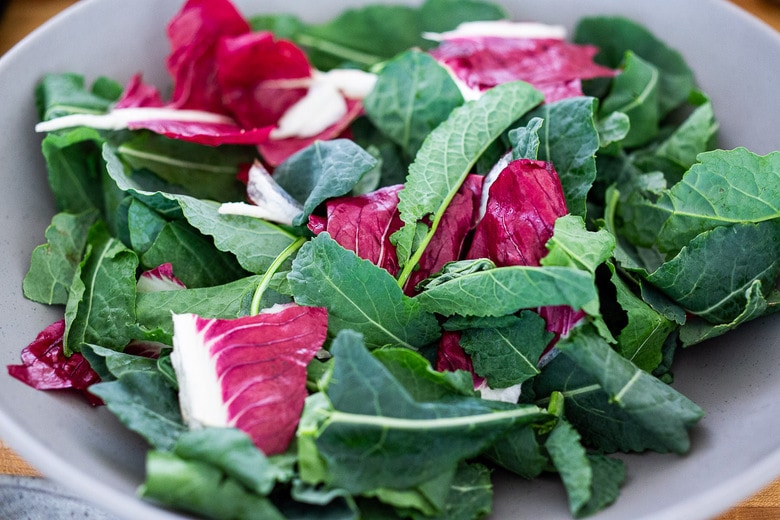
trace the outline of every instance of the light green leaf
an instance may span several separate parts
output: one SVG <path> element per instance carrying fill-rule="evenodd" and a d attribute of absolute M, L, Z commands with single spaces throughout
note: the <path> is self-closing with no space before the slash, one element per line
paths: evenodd
<path fill-rule="evenodd" d="M 121 349 L 137 334 L 135 310 L 137 256 L 116 239 L 110 237 L 101 221 L 91 227 L 87 243 L 87 252 L 75 274 L 65 309 L 66 328 L 63 340 L 65 353 L 78 352 L 84 343 L 94 343 L 113 349 Z"/>
<path fill-rule="evenodd" d="M 562 267 L 507 266 L 465 275 L 423 291 L 414 298 L 426 311 L 449 316 L 456 314 L 467 316 L 498 316 L 513 313 L 519 310 L 551 305 L 566 305 L 578 309 L 595 300 L 597 295 L 592 276 L 588 273 L 576 268 Z"/>
<path fill-rule="evenodd" d="M 226 518 L 250 520 L 284 520 L 285 518 L 269 499 L 251 492 L 235 479 L 229 477 L 215 466 L 198 460 L 187 460 L 167 451 L 152 451 L 147 454 L 146 467 L 146 479 L 139 491 L 141 496 L 178 509 L 213 518 Z"/>
<path fill-rule="evenodd" d="M 89 229 L 98 217 L 97 211 L 89 210 L 79 214 L 60 213 L 54 216 L 45 233 L 47 243 L 35 248 L 31 256 L 30 267 L 23 281 L 23 289 L 25 297 L 33 301 L 49 305 L 66 303 L 72 281 L 82 257 L 86 243 Z"/>
<path fill-rule="evenodd" d="M 658 206 L 668 214 L 668 218 L 660 232 L 657 242 L 661 251 L 677 251 L 700 233 L 718 226 L 735 224 L 741 222 L 758 222 L 780 218 L 780 181 L 780 152 L 774 152 L 762 157 L 743 148 L 737 148 L 732 150 L 716 150 L 698 155 L 699 162 L 690 168 L 681 181 L 670 189 L 667 196 L 659 201 Z"/>

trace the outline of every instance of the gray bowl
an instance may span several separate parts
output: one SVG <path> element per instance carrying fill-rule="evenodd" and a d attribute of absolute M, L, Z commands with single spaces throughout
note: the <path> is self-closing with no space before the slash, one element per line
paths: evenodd
<path fill-rule="evenodd" d="M 0 275 L 5 297 L 0 300 L 0 361 L 4 365 L 17 363 L 20 350 L 45 326 L 61 317 L 61 311 L 30 303 L 21 296 L 21 284 L 33 247 L 41 242 L 53 211 L 40 152 L 40 137 L 34 133 L 35 113 L 32 95 L 34 86 L 44 72 L 76 71 L 90 79 L 103 74 L 124 82 L 140 70 L 147 80 L 163 88 L 169 84 L 162 63 L 167 50 L 163 26 L 181 3 L 172 1 L 134 0 L 131 6 L 123 0 L 83 0 L 39 29 L 0 59 L 0 120 L 3 136 L 0 145 L 0 248 L 4 254 Z M 704 519 L 715 515 L 762 488 L 780 474 L 780 342 L 780 317 L 762 319 L 726 336 L 681 353 L 675 369 L 675 387 L 706 409 L 707 416 L 693 432 L 693 448 L 689 455 L 639 455 L 626 457 L 629 478 L 616 505 L 593 517 L 597 519 Z M 574 21 L 585 14 L 622 14 L 639 20 L 683 54 L 694 69 L 701 87 L 710 94 L 722 128 L 720 146 L 727 148 L 743 145 L 760 154 L 780 149 L 780 105 L 777 86 L 780 82 L 780 38 L 775 32 L 724 0 L 657 0 L 651 3 L 637 0 L 505 0 L 515 18 L 573 25 Z M 0 437 L 43 473 L 108 511 L 125 518 L 157 520 L 183 517 L 138 500 L 134 494 L 143 477 L 145 442 L 123 428 L 105 408 L 92 408 L 68 395 L 35 391 L 4 375 L 0 379 Z M 553 480 L 525 481 L 497 474 L 494 518 L 569 519 L 563 488 Z M 243 0 L 237 3 L 247 15 L 262 10 L 301 12 L 307 20 L 321 19 L 359 1 Z"/>

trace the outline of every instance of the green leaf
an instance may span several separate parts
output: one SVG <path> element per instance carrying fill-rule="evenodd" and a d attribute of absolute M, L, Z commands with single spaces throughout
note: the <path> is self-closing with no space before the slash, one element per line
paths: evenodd
<path fill-rule="evenodd" d="M 101 176 L 104 166 L 100 156 L 100 150 L 103 140 L 98 132 L 89 128 L 81 127 L 61 134 L 48 134 L 42 141 L 42 151 L 47 165 L 49 182 L 58 211 L 72 213 L 80 213 L 91 208 L 103 209 L 103 196 Z"/>
<path fill-rule="evenodd" d="M 512 159 L 526 159 L 537 160 L 539 156 L 539 151 L 541 144 L 541 140 L 539 132 L 545 122 L 541 117 L 535 116 L 529 119 L 525 126 L 521 126 L 513 129 L 508 132 L 508 138 L 512 147 Z"/>
<path fill-rule="evenodd" d="M 626 469 L 623 461 L 598 454 L 588 453 L 588 458 L 592 473 L 592 481 L 590 497 L 589 501 L 580 508 L 576 515 L 581 518 L 589 516 L 603 509 L 614 502 L 620 494 L 620 489 L 626 478 Z"/>
<path fill-rule="evenodd" d="M 589 43 L 595 45 L 600 51 L 596 58 L 597 62 L 614 68 L 618 67 L 624 58 L 626 51 L 632 51 L 646 61 L 652 64 L 660 71 L 659 90 L 660 115 L 664 116 L 687 100 L 695 85 L 694 75 L 679 52 L 669 47 L 640 23 L 621 17 L 597 16 L 581 19 L 575 30 L 574 39 L 575 43 Z"/>
<path fill-rule="evenodd" d="M 270 459 L 256 447 L 246 433 L 234 428 L 204 428 L 183 433 L 177 440 L 173 452 L 182 459 L 202 461 L 218 468 L 230 477 L 235 479 L 253 492 L 263 496 L 270 493 L 279 477 L 284 478 L 283 474 L 276 469 Z"/>
<path fill-rule="evenodd" d="M 612 350 L 608 344 L 588 329 L 578 328 L 570 336 L 559 341 L 557 348 L 566 356 L 572 359 L 580 369 L 595 379 L 600 387 L 609 395 L 609 402 L 619 407 L 630 416 L 633 421 L 655 437 L 658 442 L 670 452 L 685 453 L 690 447 L 688 431 L 704 414 L 703 410 L 686 397 L 638 367 Z"/>
<path fill-rule="evenodd" d="M 234 257 L 218 250 L 209 239 L 184 222 L 175 221 L 167 223 L 156 237 L 154 242 L 141 257 L 141 262 L 145 268 L 150 269 L 165 263 L 171 263 L 175 274 L 186 286 L 191 288 L 219 285 L 241 278 L 247 274 L 240 266 Z"/>
<path fill-rule="evenodd" d="M 768 298 L 763 293 L 761 281 L 755 281 L 745 292 L 746 304 L 742 313 L 730 322 L 716 325 L 694 317 L 689 318 L 680 329 L 679 339 L 683 346 L 687 347 L 721 335 L 750 320 L 763 316 L 769 308 Z"/>
<path fill-rule="evenodd" d="M 137 293 L 136 313 L 139 324 L 149 330 L 159 329 L 170 337 L 173 333 L 171 314 L 193 313 L 206 318 L 219 318 L 228 319 L 248 315 L 254 291 L 259 282 L 260 276 L 251 276 L 223 285 L 204 288 Z M 269 307 L 275 303 L 288 303 L 290 299 L 267 289 L 261 306 Z"/>
<path fill-rule="evenodd" d="M 329 332 L 334 335 L 343 329 L 353 329 L 362 333 L 370 347 L 399 346 L 416 350 L 438 339 L 440 333 L 437 321 L 433 315 L 422 310 L 416 301 L 404 295 L 401 289 L 389 273 L 343 248 L 326 233 L 322 233 L 301 248 L 288 275 L 288 279 L 296 302 L 302 305 L 327 307 L 329 316 Z"/>
<path fill-rule="evenodd" d="M 81 352 L 88 360 L 93 369 L 97 370 L 103 381 L 109 381 L 117 379 L 127 372 L 136 371 L 146 371 L 157 372 L 157 360 L 153 358 L 129 354 L 92 344 L 86 344 L 82 346 Z"/>
<path fill-rule="evenodd" d="M 647 280 L 688 311 L 714 324 L 731 322 L 744 312 L 750 287 L 758 282 L 768 291 L 774 286 L 780 273 L 780 221 L 774 220 L 755 224 L 749 223 L 718 227 L 696 237 L 673 258 L 650 275 Z"/>
<path fill-rule="evenodd" d="M 405 389 L 415 401 L 434 401 L 446 398 L 453 395 L 470 396 L 476 396 L 471 374 L 466 371 L 437 371 L 433 369 L 429 361 L 417 352 L 402 348 L 384 348 L 375 350 L 373 354 Z"/>
<path fill-rule="evenodd" d="M 540 475 L 548 467 L 548 457 L 543 454 L 534 429 L 530 427 L 514 430 L 497 440 L 484 454 L 492 461 L 502 467 L 526 479 L 533 479 Z"/>
<path fill-rule="evenodd" d="M 36 103 L 40 120 L 44 121 L 75 113 L 84 113 L 101 114 L 108 110 L 113 102 L 117 100 L 122 91 L 122 87 L 111 80 L 104 78 L 98 78 L 93 85 L 91 90 L 87 89 L 83 76 L 72 73 L 65 73 L 61 74 L 46 74 L 36 87 L 35 93 Z"/>
<path fill-rule="evenodd" d="M 709 150 L 719 126 L 716 120 L 710 100 L 705 98 L 686 119 L 673 130 L 671 134 L 648 152 L 648 156 L 637 155 L 633 162 L 646 171 L 660 170 L 664 172 L 670 184 L 677 182 L 684 173 L 697 162 L 698 155 Z"/>
<path fill-rule="evenodd" d="M 615 237 L 608 231 L 604 229 L 595 232 L 587 230 L 584 220 L 580 217 L 571 215 L 567 215 L 557 218 L 554 225 L 554 233 L 545 245 L 549 253 L 541 259 L 541 265 L 546 266 L 566 266 L 575 267 L 593 274 L 600 265 L 610 258 L 615 246 Z"/>
<path fill-rule="evenodd" d="M 599 119 L 596 126 L 599 138 L 599 147 L 601 150 L 608 149 L 613 145 L 620 142 L 627 136 L 630 129 L 630 118 L 625 114 L 621 112 L 612 112 L 604 117 Z"/>
<path fill-rule="evenodd" d="M 774 152 L 764 156 L 759 156 L 742 147 L 731 150 L 717 150 L 698 155 L 699 162 L 690 168 L 681 181 L 669 190 L 668 196 L 659 201 L 658 206 L 669 215 L 657 239 L 658 246 L 663 251 L 677 251 L 700 233 L 718 226 L 744 222 L 759 222 L 780 217 L 780 208 L 777 203 L 780 198 L 780 152 Z"/>
<path fill-rule="evenodd" d="M 530 121 L 535 118 L 541 118 L 544 122 L 544 131 L 538 133 L 540 141 L 538 159 L 552 163 L 561 181 L 568 209 L 574 215 L 586 216 L 586 198 L 596 177 L 596 164 L 595 155 L 599 148 L 599 136 L 594 119 L 597 108 L 597 99 L 587 97 L 575 97 L 543 105 L 526 115 L 522 121 Z"/>
<path fill-rule="evenodd" d="M 178 195 L 175 199 L 181 207 L 185 217 L 190 224 L 204 234 L 213 237 L 215 246 L 222 251 L 232 253 L 243 268 L 250 272 L 258 274 L 263 273 L 272 265 L 277 256 L 296 240 L 296 236 L 281 227 L 261 219 L 237 215 L 223 215 L 218 212 L 219 204 L 212 202 Z"/>
<path fill-rule="evenodd" d="M 630 127 L 628 133 L 621 143 L 625 147 L 636 147 L 647 143 L 658 135 L 661 116 L 659 101 L 659 93 L 660 73 L 657 68 L 632 52 L 627 50 L 621 73 L 614 79 L 609 93 L 602 103 L 599 114 L 603 118 L 614 112 L 621 112 L 628 116 L 630 121 Z"/>
<path fill-rule="evenodd" d="M 422 32 L 429 31 L 440 32 L 453 29 L 462 22 L 477 20 L 496 20 L 506 18 L 506 13 L 501 7 L 491 3 L 469 0 L 428 0 L 419 8 L 402 5 L 375 4 L 345 10 L 337 17 L 325 23 L 301 28 L 293 34 L 295 41 L 306 47 L 313 65 L 322 71 L 345 63 L 362 67 L 377 64 L 411 48 L 428 48 L 434 44 L 422 38 Z"/>
<path fill-rule="evenodd" d="M 424 142 L 410 168 L 404 189 L 399 192 L 398 210 L 404 225 L 393 237 L 404 269 L 399 277 L 399 285 L 404 285 L 434 233 L 445 210 L 478 159 L 501 134 L 524 114 L 543 100 L 542 94 L 525 82 L 504 83 L 491 89 L 478 99 L 455 109 L 446 121 L 437 127 Z M 414 242 L 421 232 L 418 228 L 423 228 L 424 234 L 420 243 Z M 409 252 L 410 258 L 400 257 L 404 252 Z"/>
<path fill-rule="evenodd" d="M 36 247 L 32 253 L 29 269 L 23 281 L 23 289 L 25 297 L 33 301 L 49 305 L 66 303 L 71 284 L 82 258 L 88 235 L 88 231 L 98 216 L 96 211 L 89 210 L 79 214 L 60 213 L 54 216 L 45 233 L 47 243 Z"/>
<path fill-rule="evenodd" d="M 65 309 L 66 328 L 64 336 L 64 349 L 66 353 L 78 352 L 84 343 L 94 343 L 117 350 L 122 349 L 137 333 L 135 311 L 136 270 L 138 266 L 138 259 L 134 252 L 126 248 L 122 243 L 108 235 L 104 225 L 99 220 L 90 230 L 87 242 L 87 251 L 75 274 Z"/>
<path fill-rule="evenodd" d="M 323 202 L 327 199 L 348 194 L 363 177 L 377 166 L 377 160 L 350 139 L 335 139 L 327 141 L 317 141 L 288 158 L 274 170 L 274 180 L 295 199 L 303 204 L 303 212 L 294 218 L 293 225 L 301 225 L 306 223 L 310 214 Z"/>
<path fill-rule="evenodd" d="M 463 22 L 499 20 L 507 19 L 508 15 L 504 7 L 498 4 L 482 0 L 426 0 L 420 8 L 420 19 L 423 31 L 434 32 L 444 32 L 455 28 Z"/>
<path fill-rule="evenodd" d="M 537 361 L 552 338 L 553 334 L 547 331 L 545 320 L 533 311 L 523 311 L 518 317 L 514 317 L 512 325 L 500 328 L 485 328 L 467 329 L 461 335 L 460 344 L 473 361 L 475 373 L 487 379 L 490 387 L 496 389 L 505 388 L 522 383 L 538 374 Z"/>
<path fill-rule="evenodd" d="M 122 422 L 126 427 L 142 436 L 155 448 L 167 450 L 173 447 L 177 439 L 186 429 L 181 418 L 177 393 L 170 386 L 163 375 L 158 372 L 138 371 L 128 371 L 120 376 L 114 381 L 98 383 L 90 386 L 90 392 L 102 399 L 106 405 Z"/>
<path fill-rule="evenodd" d="M 591 488 L 593 480 L 593 473 L 585 449 L 580 442 L 580 434 L 567 422 L 561 419 L 551 432 L 545 443 L 545 447 L 565 486 L 568 498 L 569 508 L 573 515 L 577 516 L 579 512 L 591 498 Z"/>
<path fill-rule="evenodd" d="M 178 509 L 191 512 L 211 518 L 253 520 L 285 520 L 283 516 L 269 499 L 249 491 L 236 480 L 227 476 L 220 469 L 207 463 L 196 460 L 185 460 L 172 453 L 163 451 L 149 451 L 146 457 L 146 479 L 138 492 L 141 496 Z"/>
<path fill-rule="evenodd" d="M 475 455 L 509 430 L 544 418 L 546 413 L 534 406 L 515 406 L 464 396 L 435 402 L 419 403 L 413 400 L 403 387 L 365 347 L 359 335 L 345 330 L 335 339 L 331 349 L 336 361 L 327 393 L 333 407 L 323 422 L 316 440 L 316 446 L 327 465 L 328 481 L 331 485 L 344 488 L 352 493 L 359 493 L 378 488 L 406 489 L 415 487 L 447 471 L 454 471 L 459 462 Z M 448 449 L 430 450 L 431 445 L 444 446 Z"/>
<path fill-rule="evenodd" d="M 490 469 L 484 465 L 461 463 L 458 468 L 448 489 L 448 493 L 444 500 L 444 508 L 440 513 L 432 515 L 423 515 L 417 512 L 411 512 L 411 516 L 416 520 L 430 519 L 439 520 L 470 520 L 485 517 L 492 509 L 492 487 L 490 477 Z"/>
<path fill-rule="evenodd" d="M 121 158 L 135 169 L 147 169 L 168 182 L 179 187 L 193 197 L 224 201 L 241 200 L 245 193 L 245 189 L 237 178 L 240 166 L 252 163 L 256 154 L 252 147 L 227 146 L 213 147 L 173 139 L 147 132 L 141 132 L 119 146 L 117 150 Z"/>
<path fill-rule="evenodd" d="M 617 349 L 620 354 L 641 369 L 651 373 L 662 363 L 662 356 L 663 346 L 668 336 L 677 328 L 676 324 L 654 309 L 641 298 L 635 295 L 613 268 L 611 280 L 617 291 L 617 301 L 627 316 L 627 323 L 617 337 Z"/>
<path fill-rule="evenodd" d="M 424 310 L 448 316 L 456 314 L 467 316 L 499 316 L 516 312 L 518 310 L 550 305 L 566 305 L 578 309 L 595 300 L 597 295 L 592 276 L 588 273 L 576 268 L 562 267 L 507 266 L 465 275 L 423 291 L 414 298 Z"/>
<path fill-rule="evenodd" d="M 127 226 L 130 243 L 132 247 L 137 253 L 142 254 L 150 249 L 159 235 L 167 224 L 167 220 L 156 211 L 136 198 L 132 198 L 128 203 L 127 210 Z"/>
<path fill-rule="evenodd" d="M 398 144 L 408 157 L 414 157 L 430 132 L 447 118 L 452 110 L 463 103 L 463 98 L 457 86 L 442 66 L 431 56 L 418 50 L 411 50 L 401 54 L 383 66 L 378 76 L 376 84 L 364 101 L 364 105 L 367 116 L 377 127 Z"/>

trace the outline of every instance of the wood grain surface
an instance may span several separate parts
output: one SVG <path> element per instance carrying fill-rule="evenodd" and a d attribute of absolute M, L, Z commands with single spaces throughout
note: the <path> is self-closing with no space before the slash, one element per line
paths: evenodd
<path fill-rule="evenodd" d="M 4 54 L 20 40 L 51 17 L 76 2 L 76 0 L 11 0 L 0 22 L 0 55 Z M 720 516 L 715 520 L 780 520 L 780 478 L 762 491 Z M 756 16 L 775 29 L 780 31 L 780 0 L 728 0 Z M 9 474 L 29 476 L 40 476 L 39 472 L 30 466 L 20 457 L 0 441 L 0 474 Z"/>

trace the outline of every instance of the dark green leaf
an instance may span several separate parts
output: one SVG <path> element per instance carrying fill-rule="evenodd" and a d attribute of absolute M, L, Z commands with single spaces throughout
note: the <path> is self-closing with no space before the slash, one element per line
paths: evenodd
<path fill-rule="evenodd" d="M 114 381 L 97 383 L 90 387 L 90 392 L 102 399 L 110 410 L 131 430 L 141 435 L 155 448 L 166 450 L 173 447 L 177 439 L 186 429 L 181 418 L 177 393 L 170 387 L 162 374 L 148 371 L 129 371 L 124 373 Z"/>
<path fill-rule="evenodd" d="M 575 330 L 568 338 L 562 339 L 556 346 L 565 355 L 574 360 L 579 369 L 594 378 L 598 384 L 609 396 L 609 404 L 617 406 L 630 416 L 632 421 L 655 437 L 656 442 L 670 451 L 678 453 L 685 453 L 690 447 L 688 430 L 700 420 L 704 413 L 702 409 L 671 387 L 645 372 L 612 350 L 608 344 L 589 330 L 580 328 Z"/>
<path fill-rule="evenodd" d="M 650 275 L 646 279 L 688 311 L 714 324 L 731 322 L 744 312 L 751 287 L 758 283 L 767 292 L 774 286 L 780 273 L 780 221 L 775 220 L 754 224 L 750 223 L 719 227 L 703 233 L 695 238 L 676 256 Z"/>
<path fill-rule="evenodd" d="M 480 376 L 486 378 L 490 387 L 496 389 L 509 387 L 523 382 L 538 374 L 537 361 L 553 336 L 546 328 L 545 320 L 533 311 L 523 311 L 510 326 L 499 328 L 481 328 L 464 330 L 459 343 L 472 359 L 475 372 Z"/>
<path fill-rule="evenodd" d="M 167 182 L 180 187 L 187 193 L 195 197 L 227 202 L 242 199 L 246 190 L 236 178 L 241 165 L 252 164 L 257 152 L 251 147 L 226 146 L 212 147 L 171 139 L 155 134 L 144 132 L 118 146 L 119 156 L 135 169 L 146 169 L 153 172 Z"/>
<path fill-rule="evenodd" d="M 609 93 L 602 103 L 599 115 L 603 118 L 614 112 L 623 113 L 629 117 L 630 125 L 628 133 L 621 143 L 625 147 L 634 147 L 646 144 L 658 135 L 661 116 L 659 101 L 659 93 L 660 73 L 657 68 L 629 50 L 626 54 L 622 72 L 614 79 Z"/>
<path fill-rule="evenodd" d="M 639 23 L 625 18 L 601 16 L 581 19 L 575 30 L 574 41 L 578 43 L 591 43 L 601 50 L 595 61 L 614 68 L 618 67 L 624 58 L 626 51 L 632 51 L 648 62 L 653 64 L 660 71 L 659 94 L 660 113 L 663 117 L 686 100 L 695 86 L 693 74 L 680 53 L 669 47 Z"/>
<path fill-rule="evenodd" d="M 658 235 L 658 246 L 664 251 L 677 251 L 701 232 L 719 226 L 742 222 L 759 222 L 780 217 L 780 209 L 777 204 L 780 197 L 780 152 L 759 156 L 742 147 L 731 150 L 718 150 L 700 154 L 698 162 L 686 173 L 681 182 L 672 187 L 665 198 L 658 202 L 658 207 L 667 213 L 668 219 Z"/>
<path fill-rule="evenodd" d="M 400 346 L 416 350 L 438 339 L 440 333 L 437 321 L 433 315 L 422 310 L 416 301 L 404 295 L 394 278 L 386 271 L 344 249 L 326 233 L 322 233 L 302 247 L 293 263 L 292 271 L 287 276 L 296 302 L 302 305 L 327 307 L 329 315 L 329 331 L 334 335 L 343 329 L 351 329 L 361 332 L 371 348 L 386 346 Z"/>
<path fill-rule="evenodd" d="M 80 213 L 91 208 L 103 209 L 103 196 L 101 174 L 104 168 L 100 153 L 102 138 L 98 132 L 92 129 L 81 127 L 62 134 L 48 134 L 42 141 L 42 151 L 46 161 L 50 186 L 55 198 L 55 203 L 59 211 L 74 213 Z"/>
<path fill-rule="evenodd" d="M 463 103 L 463 98 L 458 88 L 448 73 L 429 55 L 416 50 L 410 50 L 398 56 L 383 66 L 373 91 L 363 100 L 367 116 L 374 124 L 399 145 L 408 157 L 414 157 L 429 133 L 447 118 L 453 109 Z"/>
<path fill-rule="evenodd" d="M 291 156 L 274 170 L 274 180 L 290 195 L 303 204 L 303 213 L 294 218 L 293 225 L 306 224 L 309 216 L 321 203 L 330 198 L 348 194 L 363 177 L 377 166 L 377 160 L 350 139 L 335 139 L 327 141 L 318 141 Z"/>
<path fill-rule="evenodd" d="M 39 119 L 43 121 L 75 113 L 84 113 L 101 114 L 108 110 L 121 93 L 121 86 L 106 78 L 99 78 L 95 82 L 91 91 L 87 89 L 82 75 L 70 73 L 62 74 L 46 74 L 37 86 L 35 93 Z"/>
<path fill-rule="evenodd" d="M 160 232 L 151 246 L 141 257 L 141 261 L 145 268 L 150 269 L 165 263 L 172 263 L 174 275 L 188 287 L 194 288 L 220 285 L 242 277 L 247 274 L 240 266 L 232 255 L 226 254 L 216 249 L 212 242 L 185 223 L 176 221 L 167 223 Z"/>
<path fill-rule="evenodd" d="M 407 489 L 416 487 L 447 471 L 454 471 L 459 462 L 479 453 L 506 431 L 545 418 L 544 412 L 533 406 L 515 406 L 464 396 L 428 403 L 417 403 L 396 379 L 363 346 L 360 336 L 352 332 L 344 331 L 336 338 L 331 349 L 336 360 L 333 376 L 326 391 L 334 409 L 328 413 L 316 439 L 316 446 L 327 464 L 327 479 L 330 484 L 358 494 L 377 488 Z M 448 449 L 432 449 L 432 446 L 446 446 Z"/>

